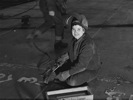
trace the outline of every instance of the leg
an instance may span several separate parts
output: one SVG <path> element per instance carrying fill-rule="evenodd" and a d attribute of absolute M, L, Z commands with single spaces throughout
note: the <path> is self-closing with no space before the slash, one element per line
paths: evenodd
<path fill-rule="evenodd" d="M 51 28 L 49 27 L 53 27 L 51 26 L 55 23 L 54 22 L 51 16 L 49 15 L 48 10 L 47 4 L 46 0 L 40 0 L 39 4 L 40 10 L 42 13 L 45 21 L 44 24 L 43 24 L 37 29 L 39 30 L 43 33 L 47 31 L 49 29 Z"/>
<path fill-rule="evenodd" d="M 87 70 L 82 72 L 81 72 L 72 76 L 67 80 L 67 84 L 71 86 L 78 86 L 83 84 L 87 82 L 89 82 L 96 78 L 97 74 L 97 70 Z"/>
<path fill-rule="evenodd" d="M 53 18 L 55 25 L 55 40 L 56 44 L 55 45 L 55 50 L 57 48 L 58 50 L 61 46 L 61 48 L 64 48 L 68 45 L 64 43 L 62 43 L 62 42 L 64 31 L 64 25 L 63 18 L 60 12 L 58 10 L 57 12 L 56 10 L 55 15 Z"/>
<path fill-rule="evenodd" d="M 27 36 L 27 39 L 32 39 L 39 36 L 43 33 L 45 32 L 53 26 L 54 22 L 51 16 L 49 16 L 48 12 L 47 3 L 46 5 L 46 0 L 40 0 L 39 3 L 40 11 L 42 12 L 44 19 L 45 22 L 36 29 L 30 34 Z"/>
<path fill-rule="evenodd" d="M 57 12 L 56 10 L 55 15 L 53 18 L 55 25 L 55 30 L 56 40 L 58 41 L 59 39 L 59 41 L 63 39 L 64 28 L 63 19 L 63 18 L 60 12 L 58 10 Z"/>

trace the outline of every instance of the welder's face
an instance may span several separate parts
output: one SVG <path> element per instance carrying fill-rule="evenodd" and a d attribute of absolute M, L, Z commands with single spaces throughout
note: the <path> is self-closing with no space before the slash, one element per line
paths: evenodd
<path fill-rule="evenodd" d="M 73 27 L 72 25 L 72 34 L 74 38 L 79 39 L 81 36 L 82 38 L 82 36 L 85 32 L 85 30 L 82 26 L 78 25 L 74 25 Z"/>

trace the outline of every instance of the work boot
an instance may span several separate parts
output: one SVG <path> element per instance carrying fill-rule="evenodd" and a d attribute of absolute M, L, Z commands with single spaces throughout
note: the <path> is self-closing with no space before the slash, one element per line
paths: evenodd
<path fill-rule="evenodd" d="M 67 47 L 69 45 L 66 43 L 62 43 L 64 42 L 60 41 L 56 43 L 55 43 L 54 47 L 56 51 L 57 50 L 62 49 Z"/>

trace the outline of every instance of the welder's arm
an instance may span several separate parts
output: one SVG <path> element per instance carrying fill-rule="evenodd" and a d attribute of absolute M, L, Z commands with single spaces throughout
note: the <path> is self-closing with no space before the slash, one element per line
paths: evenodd
<path fill-rule="evenodd" d="M 69 57 L 68 53 L 66 53 L 64 54 L 60 57 L 58 58 L 57 62 L 60 62 L 62 66 L 69 58 Z"/>

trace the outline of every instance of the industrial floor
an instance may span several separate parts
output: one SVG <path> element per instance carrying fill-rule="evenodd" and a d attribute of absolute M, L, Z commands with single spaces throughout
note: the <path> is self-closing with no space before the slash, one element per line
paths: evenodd
<path fill-rule="evenodd" d="M 93 93 L 96 100 L 101 98 L 101 100 L 106 99 L 111 100 L 108 98 L 120 98 L 124 99 L 129 100 L 129 97 L 133 95 L 133 34 L 133 0 L 68 0 L 68 12 L 74 12 L 83 13 L 87 17 L 89 24 L 89 33 L 93 38 L 97 46 L 100 57 L 101 66 L 102 66 L 97 79 L 91 82 L 89 85 Z M 26 40 L 26 36 L 31 33 L 34 29 L 43 23 L 43 18 L 38 6 L 38 2 L 31 2 L 29 3 L 20 5 L 0 10 L 0 99 L 43 99 L 43 93 L 46 89 L 41 89 L 42 78 L 39 74 L 39 72 L 36 66 L 38 62 L 43 55 L 43 53 L 36 48 L 31 41 Z M 49 30 L 35 41 L 38 47 L 42 50 L 50 55 L 51 59 L 55 59 L 58 55 L 54 50 L 54 29 L 52 28 Z M 31 16 L 30 21 L 30 26 L 27 28 L 22 28 L 21 22 L 21 18 L 23 15 L 27 15 Z M 69 43 L 70 37 L 69 30 L 65 29 L 65 36 L 64 41 Z"/>

